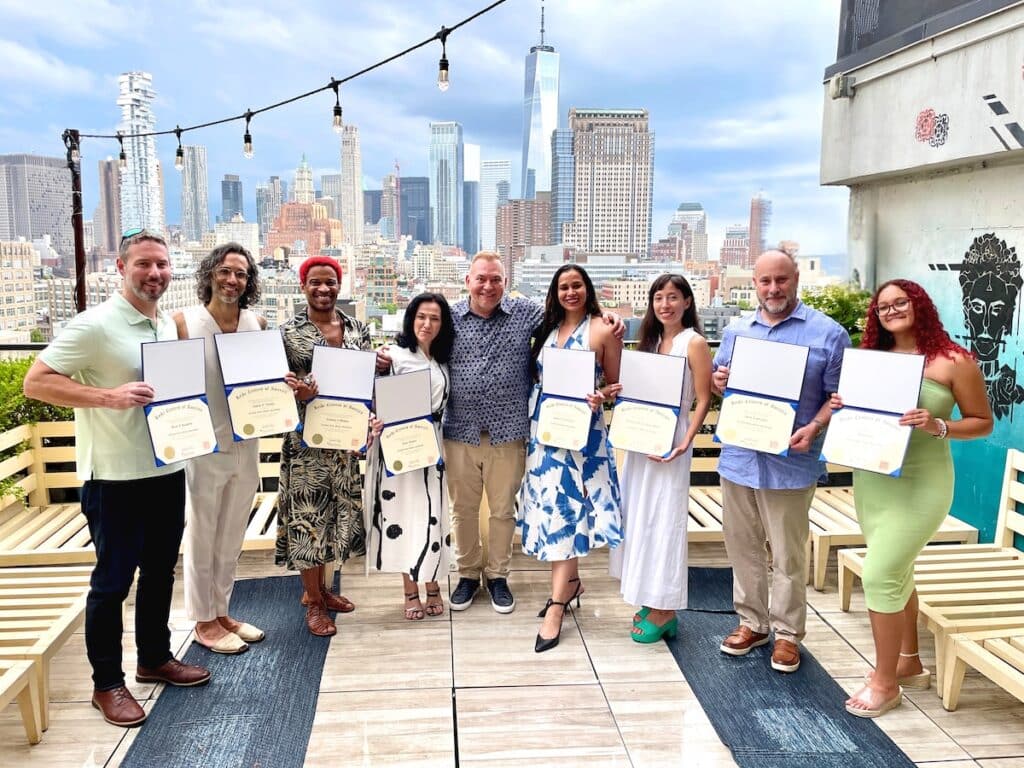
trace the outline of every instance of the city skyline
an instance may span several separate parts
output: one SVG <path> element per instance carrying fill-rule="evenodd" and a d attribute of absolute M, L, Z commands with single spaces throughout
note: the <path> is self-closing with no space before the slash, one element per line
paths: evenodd
<path fill-rule="evenodd" d="M 680 201 L 699 200 L 708 212 L 709 253 L 716 254 L 726 225 L 747 218 L 751 195 L 763 188 L 774 206 L 770 238 L 799 239 L 805 252 L 845 252 L 846 190 L 818 188 L 822 71 L 833 58 L 838 9 L 810 1 L 768 9 L 730 1 L 709 8 L 664 2 L 637 8 L 618 3 L 547 3 L 545 39 L 560 56 L 559 124 L 565 124 L 569 108 L 647 108 L 657 140 L 652 238 L 662 237 Z M 48 14 L 0 0 L 10 24 L 5 49 L 12 64 L 1 77 L 0 111 L 19 117 L 0 126 L 0 153 L 63 154 L 58 135 L 66 125 L 88 132 L 113 133 L 118 123 L 116 78 L 136 68 L 153 74 L 157 128 L 168 129 L 255 108 L 358 69 L 478 9 L 477 2 L 415 4 L 395 15 L 380 4 L 351 3 L 342 15 L 326 3 L 310 2 L 287 18 L 282 8 L 243 11 L 240 6 L 185 3 L 173 16 L 149 7 L 137 11 L 116 0 L 64 3 Z M 454 33 L 447 43 L 452 87 L 442 95 L 435 86 L 438 50 L 431 46 L 340 89 L 346 122 L 360 127 L 365 188 L 377 188 L 397 157 L 409 176 L 428 176 L 429 122 L 457 121 L 465 127 L 464 141 L 482 145 L 481 160 L 512 159 L 512 194 L 520 189 L 524 59 L 539 40 L 540 3 L 508 3 Z M 241 122 L 186 134 L 182 141 L 207 146 L 210 180 L 237 173 L 250 190 L 274 174 L 290 181 L 298 158 L 307 153 L 315 176 L 338 172 L 338 140 L 330 126 L 332 96 L 307 100 L 253 119 L 254 159 L 241 157 Z M 83 145 L 86 215 L 98 204 L 97 161 L 118 155 L 116 141 L 87 140 Z M 168 222 L 180 223 L 180 176 L 173 171 L 174 137 L 156 142 L 163 171 Z M 781 55 L 777 42 L 798 27 L 806 40 Z M 161 44 L 139 49 L 134 40 L 159 28 Z M 246 220 L 255 221 L 255 195 L 246 195 Z M 181 44 L 196 50 L 196 56 L 177 56 Z"/>

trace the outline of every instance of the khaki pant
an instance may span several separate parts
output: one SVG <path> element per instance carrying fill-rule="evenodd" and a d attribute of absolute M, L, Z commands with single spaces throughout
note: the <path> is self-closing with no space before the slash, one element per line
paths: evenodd
<path fill-rule="evenodd" d="M 777 637 L 799 643 L 805 635 L 806 611 L 806 545 L 809 533 L 808 512 L 816 487 L 791 490 L 753 489 L 722 479 L 721 483 L 723 498 L 723 523 L 725 544 L 734 575 L 734 606 L 742 624 L 761 634 L 773 629 Z"/>
<path fill-rule="evenodd" d="M 515 498 L 522 481 L 525 468 L 525 444 L 522 440 L 492 445 L 486 432 L 479 446 L 452 440 L 445 440 L 445 461 L 448 471 L 448 484 L 452 507 L 452 525 L 457 553 L 457 561 L 460 577 L 479 579 L 482 573 L 488 579 L 508 577 L 515 526 Z M 485 490 L 490 514 L 486 534 L 486 553 L 481 539 L 480 506 Z"/>

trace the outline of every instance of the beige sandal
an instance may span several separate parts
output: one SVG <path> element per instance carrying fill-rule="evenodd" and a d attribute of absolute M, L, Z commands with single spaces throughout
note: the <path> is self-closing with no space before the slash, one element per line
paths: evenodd
<path fill-rule="evenodd" d="M 407 602 L 411 603 L 413 601 L 420 605 L 416 606 L 407 606 L 405 609 L 405 619 L 413 621 L 423 620 L 425 615 L 418 591 L 417 592 L 404 595 Z"/>
<path fill-rule="evenodd" d="M 440 592 L 439 587 L 435 592 L 427 588 L 426 595 L 427 599 L 425 611 L 426 615 L 434 617 L 444 614 L 444 604 Z"/>
<path fill-rule="evenodd" d="M 882 703 L 873 709 L 857 708 L 849 704 L 845 705 L 845 709 L 850 714 L 862 718 L 876 718 L 901 705 L 903 697 L 903 689 L 899 688 L 897 695 L 891 699 Z M 855 698 L 860 692 L 859 692 L 850 698 Z M 868 686 L 864 686 L 861 690 L 868 688 Z"/>

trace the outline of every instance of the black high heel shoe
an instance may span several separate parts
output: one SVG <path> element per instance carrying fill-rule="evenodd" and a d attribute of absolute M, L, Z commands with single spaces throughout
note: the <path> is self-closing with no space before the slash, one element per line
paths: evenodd
<path fill-rule="evenodd" d="M 574 598 L 578 609 L 580 604 L 579 597 L 582 586 L 578 577 L 568 581 L 577 583 L 575 591 L 566 601 L 562 602 L 549 598 L 538 616 L 543 618 L 551 606 L 556 605 L 563 607 L 563 613 L 560 619 L 558 633 L 552 638 L 545 638 L 538 632 L 535 643 L 535 652 L 540 653 L 555 647 L 559 644 L 562 625 L 565 613 Z"/>
<path fill-rule="evenodd" d="M 546 613 L 549 607 L 554 604 L 560 604 L 566 607 L 575 599 L 576 601 L 576 608 L 580 609 L 580 596 L 582 588 L 582 584 L 578 576 L 567 581 L 570 583 L 577 582 L 575 593 L 567 599 L 565 603 L 558 603 L 551 598 L 548 599 L 545 606 L 537 614 L 538 618 L 546 617 Z"/>

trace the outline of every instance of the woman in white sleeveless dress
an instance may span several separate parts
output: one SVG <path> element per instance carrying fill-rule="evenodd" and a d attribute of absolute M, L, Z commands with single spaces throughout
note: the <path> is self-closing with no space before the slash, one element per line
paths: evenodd
<path fill-rule="evenodd" d="M 672 451 L 665 457 L 626 452 L 619 476 L 622 499 L 623 544 L 610 552 L 610 574 L 621 581 L 621 593 L 626 601 L 641 607 L 634 617 L 632 640 L 648 644 L 677 633 L 678 621 L 674 611 L 687 608 L 687 509 L 693 440 L 703 422 L 711 401 L 711 355 L 706 341 L 701 335 L 691 287 L 682 275 L 666 274 L 656 279 L 650 288 L 647 312 L 642 322 L 638 347 L 640 351 L 681 356 L 688 360 Z M 696 404 L 691 422 L 689 411 Z"/>

